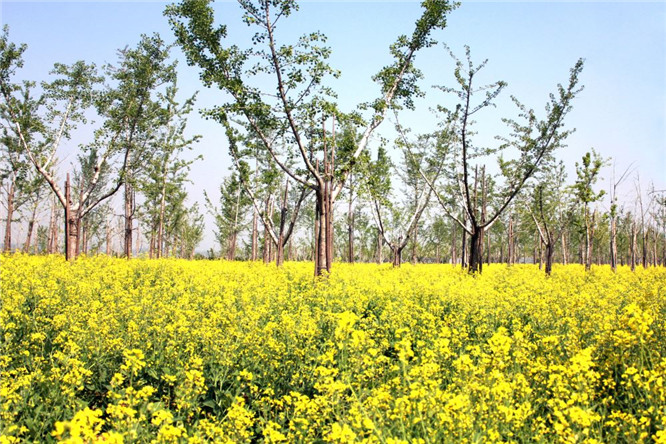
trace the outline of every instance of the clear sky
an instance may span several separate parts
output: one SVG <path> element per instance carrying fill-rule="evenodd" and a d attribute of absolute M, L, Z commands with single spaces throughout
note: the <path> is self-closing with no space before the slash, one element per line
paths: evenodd
<path fill-rule="evenodd" d="M 505 80 L 509 84 L 496 109 L 478 116 L 479 143 L 494 144 L 493 136 L 507 133 L 498 118 L 516 116 L 508 96 L 514 95 L 539 113 L 557 84 L 567 82 L 569 70 L 580 56 L 586 60 L 581 81 L 585 86 L 565 124 L 577 129 L 558 156 L 566 162 L 573 181 L 574 163 L 591 147 L 615 161 L 619 172 L 634 163 L 645 189 L 651 180 L 657 189 L 666 189 L 666 2 L 486 2 L 466 1 L 449 16 L 447 28 L 433 36 L 463 58 L 465 45 L 470 45 L 474 61 L 490 60 L 482 75 L 486 82 Z M 82 59 L 99 65 L 116 62 L 116 49 L 137 44 L 141 33 L 159 32 L 167 42 L 174 39 L 162 12 L 167 2 L 154 1 L 140 2 L 99 1 L 39 2 L 1 0 L 0 23 L 10 25 L 10 40 L 28 44 L 24 68 L 17 77 L 39 81 L 46 80 L 54 62 L 69 63 Z M 333 51 L 330 65 L 342 71 L 342 77 L 334 83 L 342 109 L 350 111 L 359 103 L 378 96 L 370 77 L 390 61 L 388 47 L 399 34 L 410 33 L 419 12 L 418 1 L 306 1 L 282 26 L 277 37 L 287 44 L 303 33 L 318 30 L 327 35 Z M 437 104 L 451 103 L 449 98 L 431 85 L 452 86 L 453 62 L 441 45 L 419 53 L 416 63 L 426 75 L 421 84 L 427 98 L 417 102 L 417 110 L 401 117 L 403 125 L 411 126 L 415 132 L 432 131 L 438 120 L 428 109 Z M 201 201 L 204 188 L 214 197 L 230 164 L 222 131 L 218 124 L 193 116 L 190 131 L 204 136 L 193 154 L 203 154 L 205 160 L 192 168 L 192 199 Z M 223 98 L 216 90 L 205 90 L 199 83 L 197 70 L 181 62 L 179 83 L 183 98 L 200 89 L 199 107 L 210 107 Z M 236 2 L 224 1 L 216 4 L 217 19 L 229 24 L 230 39 L 242 46 L 250 42 L 248 29 L 240 22 Z M 632 207 L 633 183 L 626 184 L 622 196 Z M 208 217 L 205 247 L 213 245 L 212 222 Z M 392 122 L 386 122 L 383 129 L 390 137 Z M 610 168 L 605 169 L 604 178 L 610 178 Z M 73 139 L 72 146 L 85 141 Z M 78 137 L 85 138 L 85 129 Z"/>

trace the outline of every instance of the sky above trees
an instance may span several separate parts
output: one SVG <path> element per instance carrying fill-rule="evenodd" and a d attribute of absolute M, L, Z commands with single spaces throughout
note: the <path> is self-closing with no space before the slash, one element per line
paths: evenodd
<path fill-rule="evenodd" d="M 557 155 L 566 162 L 571 183 L 575 175 L 574 162 L 593 147 L 606 158 L 612 158 L 621 172 L 633 162 L 645 189 L 651 180 L 657 189 L 666 189 L 666 4 L 662 2 L 629 3 L 609 2 L 466 2 L 449 16 L 447 29 L 432 36 L 463 59 L 465 45 L 469 45 L 475 62 L 489 60 L 480 83 L 507 82 L 508 86 L 494 108 L 477 115 L 477 144 L 497 145 L 494 135 L 508 133 L 499 118 L 516 116 L 510 94 L 544 115 L 542 107 L 557 84 L 566 82 L 569 70 L 580 56 L 586 60 L 580 83 L 586 85 L 567 120 L 567 127 L 577 129 Z M 71 64 L 80 59 L 100 65 L 117 62 L 116 50 L 137 44 L 141 34 L 159 32 L 167 42 L 174 39 L 163 12 L 166 2 L 125 2 L 107 1 L 33 2 L 4 0 L 0 5 L 0 23 L 9 25 L 12 42 L 28 44 L 24 68 L 17 73 L 17 79 L 45 81 L 55 62 Z M 377 97 L 378 87 L 370 77 L 391 61 L 388 47 L 400 33 L 408 33 L 420 11 L 418 2 L 371 1 L 365 2 L 331 2 L 307 1 L 278 28 L 278 39 L 284 43 L 292 42 L 305 32 L 322 31 L 333 49 L 330 65 L 343 73 L 340 79 L 331 81 L 342 109 L 350 112 L 356 104 Z M 434 85 L 452 86 L 454 62 L 441 44 L 420 53 L 415 64 L 425 73 L 420 85 L 427 96 L 416 101 L 416 110 L 402 113 L 400 123 L 418 133 L 435 130 L 439 117 L 429 110 L 439 104 L 451 105 L 454 99 L 430 87 Z M 205 160 L 192 166 L 191 200 L 203 203 L 203 189 L 215 200 L 221 183 L 231 165 L 222 126 L 197 116 L 191 117 L 189 132 L 203 136 L 191 156 L 202 154 Z M 180 62 L 179 85 L 183 99 L 200 90 L 197 108 L 211 107 L 223 99 L 218 91 L 202 88 L 195 68 L 187 67 L 178 47 L 173 50 Z M 225 1 L 217 3 L 218 14 L 229 26 L 229 37 L 243 47 L 250 44 L 251 33 L 242 22 L 235 2 Z M 82 128 L 68 144 L 71 148 L 91 137 L 92 129 Z M 629 180 L 618 197 L 630 205 L 635 186 Z M 212 221 L 207 221 L 208 234 L 201 247 L 213 246 Z M 396 137 L 389 121 L 379 133 L 390 139 Z M 611 171 L 608 166 L 602 176 L 608 180 Z M 606 180 L 598 186 L 609 188 Z"/>

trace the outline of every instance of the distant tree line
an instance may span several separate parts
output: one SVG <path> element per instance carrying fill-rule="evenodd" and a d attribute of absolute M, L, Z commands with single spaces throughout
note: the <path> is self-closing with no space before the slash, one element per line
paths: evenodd
<path fill-rule="evenodd" d="M 510 136 L 496 136 L 496 147 L 477 145 L 475 124 L 508 86 L 502 81 L 479 86 L 477 74 L 488 62 L 475 63 L 468 47 L 462 60 L 446 47 L 454 62 L 455 86 L 438 86 L 443 105 L 434 110 L 441 123 L 430 133 L 414 134 L 400 124 L 401 110 L 414 110 L 422 75 L 415 64 L 418 53 L 436 44 L 430 35 L 446 26 L 446 17 L 456 5 L 445 0 L 425 0 L 412 34 L 399 36 L 389 49 L 394 61 L 372 77 L 379 87 L 379 97 L 347 113 L 339 108 L 328 80 L 340 74 L 326 62 L 331 52 L 322 33 L 306 34 L 295 42 L 282 43 L 279 24 L 299 9 L 295 2 L 241 1 L 244 22 L 257 32 L 247 48 L 227 42 L 227 25 L 218 25 L 209 0 L 183 0 L 164 11 L 189 64 L 199 68 L 202 85 L 224 91 L 227 101 L 201 112 L 224 127 L 232 167 L 220 183 L 219 201 L 205 194 L 205 210 L 213 217 L 218 248 L 209 250 L 208 257 L 282 263 L 286 260 L 312 260 L 316 277 L 330 272 L 333 261 L 393 263 L 454 263 L 478 273 L 488 263 L 536 263 L 550 274 L 553 262 L 609 265 L 653 266 L 666 264 L 666 191 L 644 188 L 632 166 L 616 172 L 613 165 L 609 190 L 599 190 L 600 174 L 611 164 L 592 149 L 576 163 L 576 178 L 567 179 L 565 165 L 555 156 L 571 132 L 564 121 L 579 93 L 583 59 L 570 68 L 569 79 L 547 98 L 544 114 L 533 111 L 514 98 L 515 115 L 503 119 Z M 204 234 L 203 216 L 197 205 L 189 203 L 185 186 L 194 157 L 185 155 L 200 137 L 186 138 L 185 129 L 197 97 L 179 98 L 176 71 L 170 48 L 158 35 L 142 36 L 136 47 L 119 50 L 117 63 L 100 69 L 84 62 L 54 66 L 51 82 L 15 82 L 16 70 L 21 68 L 26 47 L 12 43 L 6 26 L 0 42 L 0 81 L 2 130 L 0 175 L 5 209 L 4 250 L 19 249 L 39 253 L 64 252 L 69 260 L 80 254 L 117 254 L 129 258 L 143 249 L 151 257 L 192 257 Z M 63 146 L 77 127 L 94 127 L 92 139 L 80 146 L 76 157 L 62 155 Z M 631 206 L 618 200 L 618 189 L 634 181 L 635 199 Z M 376 130 L 391 116 L 396 129 L 394 141 L 379 136 Z M 117 215 L 109 199 L 119 195 L 123 205 Z M 11 234 L 19 226 L 22 245 Z M 273 78 L 273 88 L 266 89 L 266 78 Z M 607 191 L 610 205 L 602 206 Z"/>

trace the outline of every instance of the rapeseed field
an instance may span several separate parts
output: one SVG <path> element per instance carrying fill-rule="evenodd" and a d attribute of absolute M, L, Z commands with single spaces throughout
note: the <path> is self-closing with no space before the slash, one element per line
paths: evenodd
<path fill-rule="evenodd" d="M 556 266 L 550 279 L 534 265 L 490 265 L 477 277 L 449 265 L 405 265 L 399 269 L 371 264 L 336 264 L 330 279 L 313 283 L 311 263 L 286 263 L 282 269 L 260 263 L 169 260 L 126 260 L 103 257 L 81 258 L 71 265 L 58 256 L 38 257 L 19 254 L 1 257 L 0 443 L 27 442 L 236 442 L 425 443 L 518 442 L 666 442 L 666 269 L 658 268 L 630 270 L 621 266 L 616 275 L 607 267 Z"/>

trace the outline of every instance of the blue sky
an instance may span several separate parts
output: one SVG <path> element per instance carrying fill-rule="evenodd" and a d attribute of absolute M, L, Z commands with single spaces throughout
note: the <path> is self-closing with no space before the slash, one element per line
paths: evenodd
<path fill-rule="evenodd" d="M 505 80 L 509 86 L 494 109 L 478 117 L 479 143 L 494 144 L 494 135 L 507 133 L 498 118 L 516 116 L 508 96 L 513 95 L 540 112 L 556 84 L 566 82 L 569 70 L 580 56 L 587 59 L 581 80 L 585 86 L 566 122 L 577 129 L 558 156 L 567 163 L 572 181 L 574 162 L 593 146 L 605 157 L 613 157 L 619 172 L 633 162 L 646 189 L 648 181 L 654 181 L 656 189 L 666 189 L 666 2 L 465 2 L 448 17 L 449 26 L 434 37 L 447 44 L 462 58 L 465 44 L 470 45 L 473 58 L 478 62 L 488 58 L 489 62 L 482 75 L 486 82 Z M 9 25 L 11 41 L 28 43 L 25 67 L 19 74 L 20 79 L 45 80 L 54 62 L 71 63 L 80 59 L 99 64 L 116 62 L 116 50 L 127 45 L 134 46 L 142 33 L 159 32 L 168 42 L 174 38 L 162 13 L 166 2 L 128 2 L 106 1 L 35 2 L 3 0 L 0 4 L 0 23 Z M 342 71 L 342 77 L 333 84 L 343 109 L 351 110 L 359 103 L 374 98 L 378 92 L 370 77 L 390 61 L 388 47 L 399 34 L 410 32 L 419 12 L 419 2 L 379 1 L 358 2 L 346 1 L 308 1 L 280 28 L 278 37 L 285 43 L 303 33 L 318 30 L 327 35 L 333 51 L 330 65 Z M 451 98 L 433 89 L 432 85 L 452 85 L 453 62 L 440 45 L 419 53 L 416 63 L 426 75 L 421 85 L 427 96 L 417 103 L 417 111 L 403 114 L 402 123 L 421 133 L 433 129 L 438 119 L 428 109 L 433 106 L 450 102 Z M 204 135 L 193 154 L 203 154 L 205 159 L 193 168 L 192 198 L 200 200 L 204 188 L 214 197 L 229 164 L 224 137 L 218 125 L 196 117 L 191 120 L 191 132 Z M 199 107 L 212 106 L 223 98 L 218 92 L 205 89 L 199 84 L 197 70 L 181 62 L 179 83 L 184 97 L 200 89 Z M 216 4 L 217 18 L 229 24 L 229 37 L 242 46 L 248 42 L 248 29 L 240 22 L 235 2 L 225 1 Z M 633 201 L 633 184 L 627 183 L 622 194 L 627 202 Z M 391 122 L 386 122 L 382 131 L 390 137 Z M 209 247 L 213 236 L 209 234 L 205 243 Z M 608 167 L 603 176 L 611 176 Z M 209 219 L 208 231 L 213 232 Z"/>

